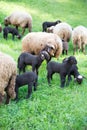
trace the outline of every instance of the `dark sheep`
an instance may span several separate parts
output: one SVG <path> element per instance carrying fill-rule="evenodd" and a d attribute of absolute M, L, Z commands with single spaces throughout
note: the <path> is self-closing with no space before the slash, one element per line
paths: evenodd
<path fill-rule="evenodd" d="M 67 85 L 69 85 L 69 83 L 72 79 L 71 75 L 72 76 L 73 76 L 75 80 L 78 84 L 81 84 L 83 80 L 84 76 L 80 75 L 79 70 L 78 72 L 78 68 L 76 64 L 73 64 L 68 74 L 68 78 Z M 64 62 L 66 62 L 66 58 L 67 59 L 66 57 L 63 61 Z"/>
<path fill-rule="evenodd" d="M 21 37 L 21 35 L 19 34 L 17 29 L 12 27 L 6 26 L 3 30 L 3 36 L 7 41 L 8 35 L 8 33 L 11 33 L 12 34 L 12 38 L 14 41 L 14 36 L 16 36 L 19 40 Z"/>
<path fill-rule="evenodd" d="M 50 80 L 52 80 L 52 75 L 55 73 L 59 73 L 60 74 L 61 86 L 62 87 L 66 86 L 65 85 L 66 75 L 67 77 L 68 73 L 70 70 L 73 64 L 77 64 L 77 61 L 75 57 L 73 56 L 71 56 L 67 58 L 66 62 L 62 63 L 54 62 L 56 61 L 50 61 L 47 66 L 47 79 L 49 84 L 50 84 Z"/>
<path fill-rule="evenodd" d="M 19 87 L 21 87 L 25 85 L 28 85 L 28 93 L 26 97 L 27 98 L 29 98 L 32 92 L 32 88 L 34 85 L 34 91 L 36 91 L 38 78 L 36 74 L 33 72 L 26 72 L 26 73 L 19 75 L 17 75 L 16 79 L 16 83 L 15 88 L 16 96 L 15 100 L 18 100 L 18 91 Z"/>
<path fill-rule="evenodd" d="M 49 61 L 50 56 L 49 55 L 46 51 L 42 51 L 39 55 L 33 55 L 29 53 L 25 52 L 20 55 L 18 59 L 18 63 L 19 75 L 21 71 L 25 72 L 25 69 L 26 65 L 31 65 L 32 67 L 32 71 L 35 71 L 37 74 L 38 76 L 38 70 L 40 66 L 45 59 Z"/>
<path fill-rule="evenodd" d="M 48 27 L 54 26 L 59 23 L 62 23 L 60 22 L 62 21 L 58 20 L 54 22 L 49 22 L 47 21 L 43 22 L 42 26 L 43 30 L 43 32 L 46 32 Z"/>

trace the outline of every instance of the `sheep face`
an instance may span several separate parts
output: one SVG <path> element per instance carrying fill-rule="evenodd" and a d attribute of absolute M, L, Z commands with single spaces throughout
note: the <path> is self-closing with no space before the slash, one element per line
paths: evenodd
<path fill-rule="evenodd" d="M 42 50 L 44 50 L 48 52 L 50 56 L 54 56 L 55 52 L 55 49 L 54 45 L 51 45 L 47 44 L 45 48 Z"/>
<path fill-rule="evenodd" d="M 83 80 L 83 76 L 79 75 L 76 79 L 75 77 L 75 81 L 79 82 L 77 83 L 80 84 L 81 84 Z"/>
<path fill-rule="evenodd" d="M 44 59 L 42 60 L 46 59 L 47 63 L 50 61 L 51 57 L 47 51 L 42 51 L 41 53 L 41 57 Z"/>
<path fill-rule="evenodd" d="M 4 21 L 4 25 L 7 26 L 11 23 L 10 22 L 8 18 L 5 18 Z"/>

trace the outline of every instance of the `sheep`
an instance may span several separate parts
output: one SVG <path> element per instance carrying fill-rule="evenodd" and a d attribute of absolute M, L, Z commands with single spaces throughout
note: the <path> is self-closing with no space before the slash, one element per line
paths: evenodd
<path fill-rule="evenodd" d="M 83 26 L 79 25 L 81 26 L 78 26 L 73 29 L 72 36 L 73 50 L 73 54 L 75 54 L 76 50 L 77 46 L 78 47 L 78 51 L 80 51 L 82 48 L 82 51 L 85 55 L 85 46 L 87 43 L 87 28 Z"/>
<path fill-rule="evenodd" d="M 10 24 L 16 26 L 17 30 L 19 26 L 22 28 L 22 36 L 24 34 L 25 30 L 25 28 L 28 28 L 30 33 L 32 30 L 32 19 L 31 15 L 26 12 L 18 11 L 13 12 L 11 15 L 10 15 L 6 17 L 5 16 L 4 23 L 6 26 Z"/>
<path fill-rule="evenodd" d="M 22 39 L 22 52 L 28 52 L 32 54 L 38 55 L 42 49 L 43 50 L 46 46 L 49 46 L 50 50 L 49 54 L 53 57 L 54 57 L 58 58 L 62 52 L 62 42 L 60 38 L 55 34 L 43 32 L 32 32 L 28 34 Z"/>
<path fill-rule="evenodd" d="M 68 52 L 68 43 L 70 40 L 72 33 L 72 27 L 67 23 L 64 22 L 60 23 L 54 26 L 53 30 L 52 31 L 53 33 L 58 35 L 61 39 L 62 40 L 63 40 L 64 47 L 65 46 L 67 46 L 63 48 L 63 53 L 65 49 L 66 51 L 67 49 L 67 51 L 66 55 Z"/>
<path fill-rule="evenodd" d="M 10 100 L 10 99 L 14 99 L 16 97 L 15 88 L 15 81 L 17 72 L 16 63 L 11 56 L 8 55 L 1 52 L 0 53 L 0 103 L 2 103 L 5 96 L 6 95 L 7 95 L 6 98 L 6 102 L 4 103 L 8 104 Z"/>
<path fill-rule="evenodd" d="M 75 80 L 78 84 L 81 84 L 83 80 L 84 76 L 83 76 L 79 73 L 78 68 L 76 64 L 73 64 L 68 74 L 68 78 L 67 85 L 69 85 L 69 83 L 72 79 L 71 75 L 72 76 L 73 76 Z M 65 58 L 64 60 L 63 58 L 63 63 L 67 61 L 67 58 Z"/>
<path fill-rule="evenodd" d="M 71 68 L 73 64 L 77 64 L 77 61 L 75 57 L 73 56 L 69 56 L 71 57 L 68 57 L 66 62 L 62 63 L 59 63 L 54 61 L 50 61 L 47 65 L 47 76 L 48 84 L 50 84 L 50 80 L 52 80 L 52 75 L 55 73 L 59 73 L 60 75 L 61 85 L 62 89 L 65 85 L 66 76 L 67 76 L 69 71 Z"/>
<path fill-rule="evenodd" d="M 2 31 L 2 27 L 0 23 L 0 34 Z"/>
<path fill-rule="evenodd" d="M 52 22 L 46 21 L 42 23 L 43 32 L 46 32 L 48 27 L 54 26 L 59 23 L 62 23 L 60 22 L 62 21 L 58 20 L 54 22 Z"/>
<path fill-rule="evenodd" d="M 12 34 L 12 38 L 14 41 L 14 36 L 17 36 L 18 39 L 22 38 L 21 37 L 21 35 L 19 34 L 17 29 L 16 28 L 8 27 L 9 26 L 3 28 L 3 36 L 7 41 L 8 35 L 8 33 L 11 33 Z"/>
<path fill-rule="evenodd" d="M 15 99 L 17 102 L 18 98 L 18 92 L 19 88 L 25 85 L 28 85 L 28 93 L 26 97 L 27 98 L 29 98 L 32 92 L 32 88 L 34 85 L 34 91 L 36 91 L 37 87 L 38 76 L 33 72 L 25 72 L 24 74 L 18 75 L 17 74 L 15 87 L 16 97 Z"/>
<path fill-rule="evenodd" d="M 33 55 L 29 53 L 25 52 L 20 54 L 20 56 L 18 58 L 18 63 L 19 75 L 21 71 L 25 72 L 25 69 L 26 65 L 31 65 L 32 67 L 32 71 L 35 71 L 38 76 L 38 70 L 44 59 L 50 60 L 48 59 L 50 58 L 48 53 L 44 51 L 43 51 L 38 55 Z"/>

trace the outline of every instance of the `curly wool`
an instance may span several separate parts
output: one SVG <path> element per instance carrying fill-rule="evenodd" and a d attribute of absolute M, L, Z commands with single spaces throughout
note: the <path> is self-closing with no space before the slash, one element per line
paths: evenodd
<path fill-rule="evenodd" d="M 40 51 L 44 49 L 46 45 L 49 45 L 54 46 L 54 55 L 57 59 L 59 57 L 62 52 L 62 42 L 60 38 L 55 34 L 43 32 L 34 32 L 27 34 L 22 40 L 22 52 L 27 52 L 38 55 L 40 52 Z"/>
<path fill-rule="evenodd" d="M 17 72 L 16 69 L 16 64 L 12 57 L 11 57 L 8 55 L 1 52 L 0 53 L 0 95 L 1 93 L 3 97 L 5 94 L 5 88 L 8 87 L 8 93 L 11 98 L 14 99 L 16 95 L 15 90 L 15 81 Z"/>
<path fill-rule="evenodd" d="M 64 42 L 69 42 L 70 39 L 72 34 L 72 27 L 67 23 L 64 22 L 60 23 L 55 26 L 54 25 L 53 32 L 53 33 L 57 34 L 61 39 L 62 40 L 66 41 Z"/>
<path fill-rule="evenodd" d="M 8 16 L 4 19 L 4 23 L 8 25 L 9 24 L 16 26 L 19 26 L 23 28 L 27 28 L 25 27 L 29 28 L 30 33 L 32 30 L 32 19 L 31 15 L 26 12 L 22 12 L 24 11 L 20 12 L 22 11 L 17 11 L 13 12 L 10 16 Z"/>

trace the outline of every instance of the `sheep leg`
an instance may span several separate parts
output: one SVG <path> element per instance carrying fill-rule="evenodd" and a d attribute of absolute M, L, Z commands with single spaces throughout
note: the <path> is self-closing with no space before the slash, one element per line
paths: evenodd
<path fill-rule="evenodd" d="M 64 75 L 60 75 L 61 81 L 61 87 L 63 88 L 65 85 L 65 76 Z"/>
<path fill-rule="evenodd" d="M 15 101 L 16 100 L 17 102 L 18 98 L 18 87 L 17 85 L 15 89 L 16 95 Z"/>
<path fill-rule="evenodd" d="M 66 84 L 67 87 L 72 79 L 71 75 L 68 75 L 68 80 Z"/>
<path fill-rule="evenodd" d="M 66 56 L 68 54 L 68 50 L 66 50 Z"/>
<path fill-rule="evenodd" d="M 12 40 L 14 40 L 14 34 L 12 34 Z"/>
<path fill-rule="evenodd" d="M 64 55 L 64 50 L 63 48 L 62 54 Z"/>
<path fill-rule="evenodd" d="M 6 101 L 5 104 L 9 104 L 10 98 L 11 97 L 7 94 L 9 93 L 7 93 Z"/>
<path fill-rule="evenodd" d="M 82 51 L 85 55 L 85 44 L 82 44 Z"/>
<path fill-rule="evenodd" d="M 37 87 L 37 79 L 34 84 L 34 91 L 36 91 Z"/>
<path fill-rule="evenodd" d="M 48 84 L 50 84 L 50 80 L 52 80 L 52 75 L 54 75 L 48 72 L 47 76 Z"/>
<path fill-rule="evenodd" d="M 32 89 L 33 83 L 29 83 L 28 86 L 28 93 L 26 97 L 27 98 L 29 98 L 32 92 Z"/>
<path fill-rule="evenodd" d="M 18 26 L 16 26 L 17 31 L 18 30 Z"/>
<path fill-rule="evenodd" d="M 22 35 L 23 35 L 25 31 L 25 27 L 23 28 L 22 29 Z"/>

